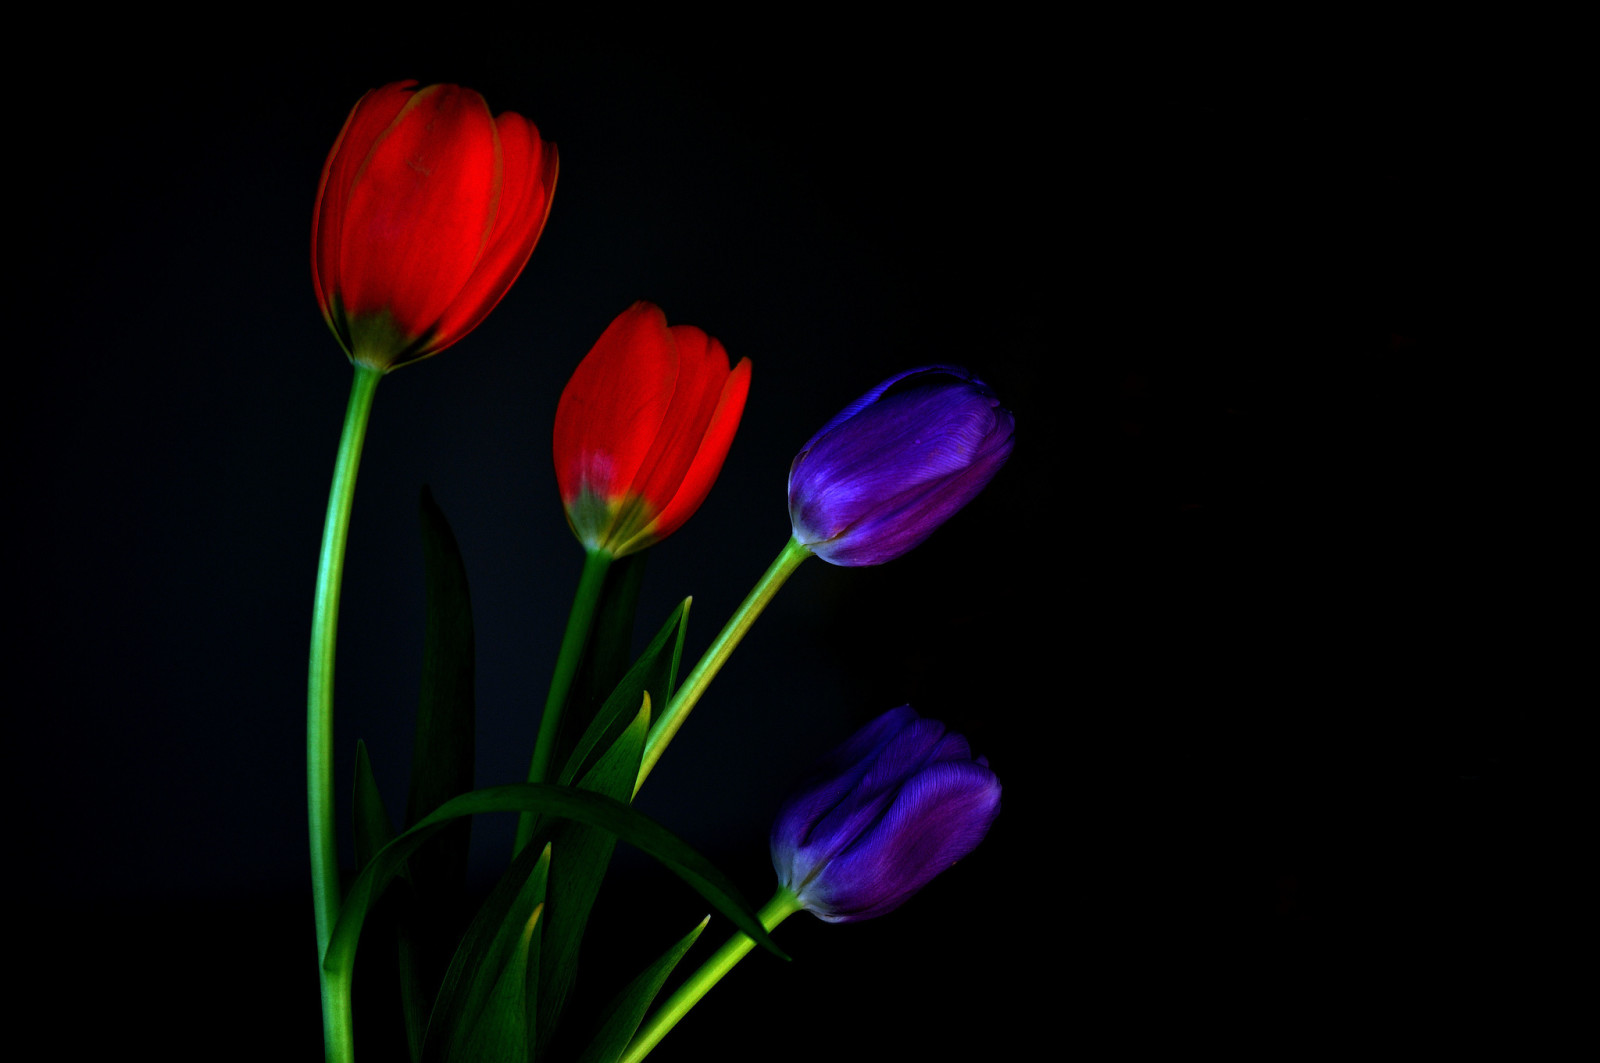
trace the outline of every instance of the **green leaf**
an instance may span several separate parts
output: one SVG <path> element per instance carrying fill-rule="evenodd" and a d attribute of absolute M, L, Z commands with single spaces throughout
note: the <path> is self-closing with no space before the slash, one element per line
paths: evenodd
<path fill-rule="evenodd" d="M 358 870 L 366 866 L 377 852 L 395 838 L 394 827 L 385 808 L 373 774 L 368 753 L 363 741 L 358 739 L 353 794 L 354 824 L 353 836 Z"/>
<path fill-rule="evenodd" d="M 707 860 L 665 828 L 627 804 L 596 793 L 544 783 L 519 783 L 483 788 L 453 799 L 386 845 L 354 879 L 334 927 L 324 958 L 324 968 L 336 977 L 351 977 L 361 929 L 372 905 L 409 855 L 440 829 L 459 817 L 488 812 L 529 812 L 566 819 L 602 829 L 653 857 L 699 893 L 710 905 L 765 948 L 782 958 L 788 958 L 761 926 L 752 907 L 740 895 L 732 883 Z"/>
<path fill-rule="evenodd" d="M 533 1016 L 529 1005 L 525 982 L 537 956 L 538 926 L 543 909 L 541 905 L 536 907 L 524 923 L 511 951 L 501 968 L 480 1014 L 467 1033 L 459 1049 L 451 1053 L 450 1059 L 462 1063 L 527 1063 L 532 1039 L 529 1023 Z"/>
<path fill-rule="evenodd" d="M 529 943 L 524 942 L 524 933 L 545 906 L 551 850 L 547 844 L 541 848 L 530 846 L 520 854 L 475 918 L 450 964 L 429 1024 L 423 1060 L 475 1060 L 468 1050 L 483 1024 L 519 1030 L 526 1043 L 531 1044 L 536 1016 L 530 997 L 537 985 L 537 959 L 542 931 Z M 515 997 L 515 1009 L 500 989 L 507 978 L 514 978 L 523 995 Z"/>
<path fill-rule="evenodd" d="M 607 1007 L 601 1018 L 599 1030 L 580 1058 L 579 1063 L 617 1063 L 641 1024 L 650 1006 L 675 967 L 694 944 L 709 922 L 709 915 L 624 988 Z"/>
<path fill-rule="evenodd" d="M 412 759 L 405 822 L 408 827 L 450 799 L 473 788 L 475 748 L 475 648 L 469 588 L 462 556 L 450 525 L 426 485 L 418 498 L 423 553 L 426 609 L 420 690 L 412 744 Z M 417 889 L 397 913 L 402 1009 L 413 1060 L 418 1058 L 429 1009 L 451 953 L 457 910 L 465 881 L 470 843 L 470 820 L 463 819 L 442 831 L 436 839 L 407 860 L 408 874 Z"/>
<path fill-rule="evenodd" d="M 415 724 L 406 824 L 411 826 L 450 799 L 473 789 L 475 708 L 475 649 L 470 597 L 465 569 L 453 531 L 427 487 L 422 488 L 419 506 L 423 546 L 426 595 L 426 616 L 419 702 Z M 450 829 L 411 862 L 414 876 L 424 897 L 460 890 L 465 878 L 470 840 L 470 821 L 464 820 Z"/>
<path fill-rule="evenodd" d="M 596 604 L 593 622 L 560 718 L 560 725 L 550 762 L 552 770 L 568 761 L 574 744 L 582 730 L 600 708 L 630 666 L 636 610 L 648 551 L 641 552 L 611 561 Z M 636 698 L 629 709 L 629 715 L 637 706 Z"/>
<path fill-rule="evenodd" d="M 692 598 L 685 598 L 675 609 L 634 664 L 621 679 L 574 748 L 559 777 L 561 782 L 568 783 L 591 770 L 597 760 L 615 741 L 637 712 L 643 695 L 648 694 L 654 706 L 666 706 L 674 690 L 686 632 L 687 620 Z M 623 800 L 632 800 L 632 781 L 626 794 L 613 795 Z"/>
<path fill-rule="evenodd" d="M 550 913 L 541 961 L 538 1030 L 538 1046 L 542 1051 L 554 1035 L 577 969 L 583 933 L 615 845 L 615 837 L 606 831 L 566 821 L 553 827 L 552 842 L 559 857 L 550 881 Z M 631 723 L 578 783 L 585 790 L 625 803 L 631 796 L 650 722 L 650 695 L 644 692 Z"/>

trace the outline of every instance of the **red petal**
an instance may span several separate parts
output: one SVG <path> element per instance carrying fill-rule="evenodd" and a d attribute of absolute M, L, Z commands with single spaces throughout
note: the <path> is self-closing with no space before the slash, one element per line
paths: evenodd
<path fill-rule="evenodd" d="M 330 304 L 336 294 L 342 299 L 339 264 L 342 227 L 354 176 L 364 164 L 373 146 L 410 99 L 415 81 L 400 81 L 367 92 L 351 110 L 325 162 L 320 178 L 312 224 L 312 275 L 318 301 L 331 325 Z"/>
<path fill-rule="evenodd" d="M 500 301 L 527 264 L 547 218 L 557 175 L 557 153 L 554 145 L 541 142 L 535 124 L 510 111 L 496 118 L 502 161 L 502 190 L 494 227 L 477 269 L 439 322 L 440 340 L 435 350 L 449 345 L 475 328 Z"/>
<path fill-rule="evenodd" d="M 638 302 L 614 320 L 580 364 L 564 390 L 556 413 L 553 446 L 558 483 L 563 500 L 569 506 L 585 487 L 606 500 L 618 500 L 631 490 L 635 476 L 649 455 L 670 406 L 678 371 L 678 354 L 662 310 L 647 302 Z"/>
<path fill-rule="evenodd" d="M 352 316 L 389 309 L 400 328 L 417 337 L 432 329 L 475 271 L 494 220 L 500 192 L 500 171 L 495 128 L 483 98 L 475 92 L 450 85 L 434 85 L 415 92 L 373 146 L 362 166 L 354 173 L 340 235 L 339 292 Z"/>
<path fill-rule="evenodd" d="M 728 375 L 728 358 L 721 344 L 693 326 L 674 326 L 670 329 L 678 350 L 678 374 L 669 412 L 654 443 L 651 456 L 634 478 L 634 490 L 650 503 L 652 516 L 658 515 L 675 496 L 699 449 Z"/>
<path fill-rule="evenodd" d="M 719 474 L 739 424 L 749 389 L 751 362 L 744 357 L 726 378 L 703 438 L 676 493 L 657 518 L 654 534 L 657 539 L 664 538 L 679 528 L 702 504 Z"/>

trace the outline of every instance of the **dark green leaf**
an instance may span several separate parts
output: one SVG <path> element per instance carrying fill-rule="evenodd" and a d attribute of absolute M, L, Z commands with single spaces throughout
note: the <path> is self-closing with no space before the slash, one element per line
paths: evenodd
<path fill-rule="evenodd" d="M 451 1051 L 451 1063 L 527 1063 L 532 1040 L 529 1022 L 532 1017 L 525 982 L 538 951 L 538 927 L 543 905 L 535 908 L 522 925 L 477 1019 L 468 1031 L 459 1049 Z"/>
<path fill-rule="evenodd" d="M 648 693 L 656 709 L 666 706 L 673 691 L 685 636 L 688 614 L 692 599 L 686 597 L 675 609 L 634 664 L 618 683 L 575 747 L 560 774 L 560 781 L 567 784 L 592 769 L 598 758 L 610 748 L 638 711 L 642 696 Z M 628 793 L 616 795 L 622 800 L 631 800 L 633 786 L 630 782 Z"/>
<path fill-rule="evenodd" d="M 457 542 L 447 521 L 427 487 L 422 488 L 420 503 L 426 594 L 426 617 L 420 695 L 415 727 L 406 823 L 409 827 L 453 797 L 473 789 L 475 706 L 474 673 L 474 634 L 467 577 Z M 458 891 L 464 881 L 470 840 L 470 820 L 464 820 L 445 831 L 440 838 L 412 861 L 413 874 L 424 900 Z"/>
<path fill-rule="evenodd" d="M 574 743 L 627 670 L 631 659 L 636 610 L 648 550 L 611 561 L 596 606 L 593 622 L 560 718 L 561 722 L 550 762 L 553 770 L 569 760 Z"/>
<path fill-rule="evenodd" d="M 531 994 L 538 985 L 538 967 L 527 968 L 531 957 L 536 965 L 542 931 L 525 950 L 519 945 L 525 928 L 544 905 L 550 868 L 550 846 L 530 847 L 519 853 L 475 917 L 450 964 L 427 1028 L 427 1040 L 421 1057 L 428 1061 L 468 1058 L 461 1054 L 485 1016 L 498 986 L 512 961 L 524 968 L 517 980 L 528 980 L 523 991 Z M 487 1018 L 490 1023 L 521 1023 L 526 1037 L 533 1036 L 533 1008 L 529 999 L 518 997 L 517 1007 L 523 1014 L 523 1021 L 504 1015 Z M 505 999 L 493 1007 L 507 1008 Z"/>
<path fill-rule="evenodd" d="M 394 827 L 386 811 L 373 774 L 368 753 L 363 741 L 358 739 L 353 794 L 354 824 L 353 836 L 358 870 L 366 866 L 377 852 L 395 838 Z"/>
<path fill-rule="evenodd" d="M 709 922 L 709 915 L 624 988 L 608 1006 L 600 1021 L 600 1029 L 581 1057 L 578 1063 L 616 1063 L 620 1059 L 667 978 L 696 941 Z"/>
<path fill-rule="evenodd" d="M 554 826 L 552 838 L 558 856 L 550 881 L 549 916 L 541 959 L 538 1045 L 542 1050 L 554 1036 L 565 1001 L 576 972 L 584 929 L 615 845 L 615 837 L 608 832 L 577 823 L 564 822 Z M 650 696 L 643 693 L 631 724 L 579 781 L 580 788 L 622 802 L 630 800 L 650 722 Z"/>
<path fill-rule="evenodd" d="M 656 859 L 698 892 L 716 910 L 772 953 L 787 959 L 759 923 L 754 910 L 712 864 L 660 824 L 622 802 L 584 790 L 547 784 L 519 783 L 483 788 L 453 799 L 385 846 L 353 881 L 334 928 L 323 962 L 326 970 L 348 977 L 353 970 L 356 946 L 369 909 L 409 855 L 438 830 L 458 817 L 488 812 L 530 812 L 562 818 L 604 829 Z"/>

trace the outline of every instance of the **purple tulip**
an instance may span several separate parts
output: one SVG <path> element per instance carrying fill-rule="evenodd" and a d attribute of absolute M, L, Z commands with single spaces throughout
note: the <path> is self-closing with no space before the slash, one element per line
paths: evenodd
<path fill-rule="evenodd" d="M 789 506 L 795 539 L 828 562 L 844 566 L 876 565 L 891 560 L 917 545 L 979 492 L 1007 459 L 1013 446 L 1014 418 L 981 381 L 958 367 L 932 366 L 906 371 L 883 382 L 842 411 L 803 447 L 792 463 L 788 489 Z"/>
<path fill-rule="evenodd" d="M 983 757 L 973 759 L 967 741 L 935 720 L 920 718 L 910 706 L 901 706 L 878 717 L 823 759 L 780 808 L 771 836 L 772 859 L 780 884 L 795 894 L 803 907 L 827 922 L 852 922 L 881 915 L 899 906 L 934 877 L 977 847 L 999 810 L 1000 784 Z"/>

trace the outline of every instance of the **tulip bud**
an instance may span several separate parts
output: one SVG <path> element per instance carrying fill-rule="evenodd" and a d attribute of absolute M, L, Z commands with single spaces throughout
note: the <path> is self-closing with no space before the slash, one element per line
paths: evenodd
<path fill-rule="evenodd" d="M 405 80 L 368 92 L 353 108 L 326 161 L 317 195 L 312 232 L 312 272 L 317 298 L 325 320 L 353 363 L 385 372 L 444 350 L 476 327 L 505 294 L 529 260 L 547 217 L 557 174 L 556 147 L 541 141 L 535 124 L 511 112 L 493 118 L 481 94 L 453 85 L 426 86 Z"/>
<path fill-rule="evenodd" d="M 901 706 L 872 721 L 824 759 L 785 802 L 776 819 L 771 836 L 772 861 L 781 885 L 793 893 L 803 907 L 827 922 L 847 922 L 876 917 L 899 906 L 935 876 L 977 847 L 999 810 L 1000 784 L 984 758 L 973 758 L 966 740 L 934 720 L 920 718 L 910 706 Z"/>
<path fill-rule="evenodd" d="M 830 421 L 804 446 L 793 461 L 787 489 L 794 539 L 831 564 L 847 566 L 875 565 L 894 559 L 918 544 L 978 493 L 1007 460 L 1013 446 L 1014 418 L 981 381 L 960 368 L 933 366 L 908 371 L 885 380 Z"/>
<path fill-rule="evenodd" d="M 553 449 L 559 489 L 572 530 L 585 547 L 621 557 L 652 545 L 680 527 L 704 500 L 719 473 L 739 423 L 749 387 L 750 361 L 744 358 L 731 369 L 723 345 L 693 326 L 668 326 L 662 310 L 647 302 L 639 302 L 619 316 L 606 330 L 566 384 L 556 412 Z"/>

